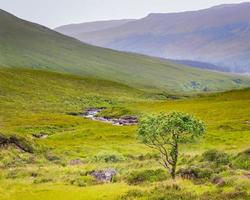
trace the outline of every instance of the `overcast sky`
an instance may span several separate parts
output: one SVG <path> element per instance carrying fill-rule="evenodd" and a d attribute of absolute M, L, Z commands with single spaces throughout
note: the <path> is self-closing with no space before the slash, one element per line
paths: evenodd
<path fill-rule="evenodd" d="M 0 8 L 16 15 L 21 18 L 47 26 L 53 28 L 62 25 L 72 23 L 77 23 L 101 20 L 132 18 L 141 18 L 150 13 L 163 12 L 163 13 L 170 12 L 177 12 L 191 10 L 196 10 L 210 7 L 215 5 L 233 3 L 245 2 L 241 0 L 0 0 Z"/>

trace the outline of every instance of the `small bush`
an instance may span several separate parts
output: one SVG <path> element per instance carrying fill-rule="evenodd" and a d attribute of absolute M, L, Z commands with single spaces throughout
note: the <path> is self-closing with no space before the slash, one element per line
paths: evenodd
<path fill-rule="evenodd" d="M 0 147 L 5 146 L 14 145 L 21 150 L 28 153 L 34 153 L 34 149 L 35 150 L 33 145 L 31 141 L 30 141 L 26 138 L 15 135 L 8 136 L 10 137 L 4 135 L 0 133 Z"/>
<path fill-rule="evenodd" d="M 38 178 L 33 181 L 34 184 L 38 184 L 51 182 L 54 180 L 51 178 Z"/>
<path fill-rule="evenodd" d="M 213 173 L 213 170 L 212 170 L 208 168 L 191 167 L 184 169 L 180 169 L 178 172 L 178 174 L 180 174 L 182 178 L 195 180 L 196 179 L 210 179 Z"/>
<path fill-rule="evenodd" d="M 220 151 L 213 149 L 215 150 L 210 150 L 203 153 L 202 156 L 203 160 L 206 161 L 213 162 L 217 164 L 218 165 L 225 165 L 229 164 L 230 160 L 230 159 L 229 155 L 224 152 L 220 152 Z"/>
<path fill-rule="evenodd" d="M 54 162 L 55 161 L 59 161 L 60 159 L 61 158 L 56 155 L 50 152 L 49 152 L 45 154 L 45 158 L 49 161 Z"/>
<path fill-rule="evenodd" d="M 135 185 L 145 182 L 153 182 L 166 180 L 168 177 L 168 176 L 165 170 L 159 169 L 155 170 L 148 170 L 138 171 L 134 171 L 129 174 L 127 178 L 127 182 L 130 184 L 134 184 Z"/>
<path fill-rule="evenodd" d="M 70 181 L 71 184 L 77 186 L 81 187 L 85 187 L 89 185 L 93 185 L 95 181 L 94 181 L 93 177 L 89 176 L 82 176 L 84 177 L 80 177 Z"/>
<path fill-rule="evenodd" d="M 246 151 L 240 153 L 236 156 L 234 157 L 233 162 L 233 166 L 240 169 L 250 170 L 250 149 L 249 149 L 245 150 Z"/>
<path fill-rule="evenodd" d="M 94 156 L 93 160 L 94 162 L 98 162 L 113 163 L 123 161 L 125 160 L 123 156 L 123 155 L 120 154 L 120 153 L 112 151 L 103 151 L 99 152 L 96 156 Z"/>
<path fill-rule="evenodd" d="M 160 155 L 157 153 L 147 153 L 145 154 L 141 154 L 137 155 L 133 154 L 126 154 L 125 157 L 132 160 L 137 160 L 141 161 L 155 159 L 153 160 L 158 160 L 160 159 Z"/>
<path fill-rule="evenodd" d="M 234 191 L 232 192 L 213 192 L 205 193 L 198 199 L 201 200 L 245 200 L 250 199 L 250 195 L 245 191 Z"/>
<path fill-rule="evenodd" d="M 183 192 L 185 191 L 170 189 L 172 190 L 167 190 L 159 189 L 161 190 L 156 190 L 151 193 L 148 195 L 148 199 L 153 200 L 195 200 L 196 198 L 192 193 L 188 192 Z"/>
<path fill-rule="evenodd" d="M 143 196 L 144 193 L 140 190 L 132 189 L 134 190 L 130 190 L 124 195 L 119 199 L 124 200 L 134 200 L 136 198 L 144 197 Z"/>
<path fill-rule="evenodd" d="M 128 193 L 123 196 L 122 196 L 121 200 L 132 200 L 141 199 L 160 200 L 195 200 L 197 199 L 196 196 L 195 196 L 188 192 L 186 192 L 180 189 L 179 186 L 174 185 L 172 186 L 163 186 L 165 185 L 156 187 L 150 191 L 149 192 L 145 191 L 143 192 L 139 190 L 131 190 L 127 192 Z"/>

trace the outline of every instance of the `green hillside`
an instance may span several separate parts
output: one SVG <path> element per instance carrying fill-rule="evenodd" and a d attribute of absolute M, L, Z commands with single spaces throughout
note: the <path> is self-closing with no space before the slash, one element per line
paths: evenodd
<path fill-rule="evenodd" d="M 242 88 L 250 85 L 250 78 L 242 76 L 211 72 L 190 68 L 185 68 L 179 65 L 168 62 L 155 58 L 139 55 L 115 51 L 96 47 L 84 44 L 76 40 L 60 34 L 42 26 L 21 20 L 10 14 L 0 10 L 0 66 L 5 67 L 19 67 L 53 71 L 111 80 L 129 85 L 140 89 L 161 90 L 176 92 L 205 91 L 218 91 L 236 88 Z"/>

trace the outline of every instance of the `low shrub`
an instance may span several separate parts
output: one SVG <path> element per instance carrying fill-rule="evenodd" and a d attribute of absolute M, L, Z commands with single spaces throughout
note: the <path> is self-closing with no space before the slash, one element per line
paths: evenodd
<path fill-rule="evenodd" d="M 164 186 L 159 186 L 155 188 L 148 192 L 144 192 L 137 190 L 132 190 L 128 191 L 125 195 L 120 198 L 122 200 L 132 200 L 141 199 L 160 200 L 196 200 L 197 198 L 192 193 L 183 191 L 177 186 L 176 185 L 172 186 L 166 186 L 162 185 Z"/>
<path fill-rule="evenodd" d="M 140 190 L 134 189 L 132 190 L 130 190 L 124 195 L 119 199 L 124 200 L 135 200 L 133 199 L 137 198 L 143 197 L 144 194 L 145 193 Z"/>
<path fill-rule="evenodd" d="M 208 168 L 192 167 L 188 167 L 190 168 L 180 169 L 178 172 L 182 178 L 194 180 L 197 179 L 210 179 L 213 173 L 213 170 Z"/>
<path fill-rule="evenodd" d="M 93 177 L 89 176 L 82 176 L 84 177 L 79 177 L 75 179 L 70 181 L 71 184 L 77 186 L 81 187 L 85 187 L 89 185 L 93 185 L 95 183 L 95 179 L 94 181 Z"/>
<path fill-rule="evenodd" d="M 17 148 L 18 148 L 23 151 L 29 153 L 34 153 L 35 149 L 34 148 L 33 143 L 26 138 L 19 136 L 16 135 L 6 136 L 0 133 L 0 147 L 6 146 L 13 145 Z"/>
<path fill-rule="evenodd" d="M 204 194 L 200 196 L 199 200 L 246 200 L 250 199 L 250 195 L 245 191 L 235 191 L 231 192 L 214 192 L 204 193 Z"/>
<path fill-rule="evenodd" d="M 130 173 L 127 177 L 127 182 L 130 184 L 136 185 L 145 182 L 154 182 L 166 180 L 168 177 L 168 175 L 165 170 L 161 169 L 156 169 L 158 170 L 150 170 L 134 171 Z"/>
<path fill-rule="evenodd" d="M 250 170 L 250 149 L 248 149 L 240 153 L 236 156 L 234 158 L 232 163 L 234 167 L 241 169 Z"/>
<path fill-rule="evenodd" d="M 48 152 L 45 154 L 45 158 L 49 161 L 54 162 L 55 161 L 59 161 L 60 159 L 60 157 L 50 152 Z"/>
<path fill-rule="evenodd" d="M 230 163 L 230 156 L 224 152 L 219 151 L 215 149 L 211 150 L 210 150 L 203 153 L 202 156 L 203 160 L 206 161 L 213 162 L 217 164 L 218 165 L 226 165 Z"/>
<path fill-rule="evenodd" d="M 120 153 L 112 151 L 103 151 L 99 152 L 97 155 L 96 154 L 92 160 L 95 162 L 99 162 L 112 163 L 123 161 L 126 159 L 120 154 Z"/>
<path fill-rule="evenodd" d="M 38 178 L 33 181 L 34 184 L 38 184 L 51 182 L 54 180 L 51 178 Z"/>
<path fill-rule="evenodd" d="M 129 154 L 125 155 L 128 159 L 137 160 L 141 161 L 155 159 L 153 160 L 157 160 L 160 159 L 160 155 L 157 153 L 148 153 L 144 154 L 138 154 L 140 155 Z"/>

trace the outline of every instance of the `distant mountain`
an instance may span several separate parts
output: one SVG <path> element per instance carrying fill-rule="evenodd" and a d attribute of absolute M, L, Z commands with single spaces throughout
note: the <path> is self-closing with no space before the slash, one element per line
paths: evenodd
<path fill-rule="evenodd" d="M 209 63 L 202 62 L 189 60 L 169 60 L 176 63 L 181 64 L 184 66 L 194 67 L 196 68 L 207 69 L 211 70 L 218 71 L 228 72 L 228 69 L 225 67 L 219 66 Z"/>
<path fill-rule="evenodd" d="M 84 42 L 104 47 L 131 52 L 136 52 L 149 55 L 179 60 L 190 60 L 209 63 L 221 67 L 216 70 L 236 72 L 250 72 L 250 3 L 242 3 L 240 4 L 231 4 L 218 6 L 202 10 L 178 13 L 160 14 L 151 14 L 142 19 L 130 22 L 120 26 L 98 31 L 90 32 L 77 35 L 76 38 Z"/>
<path fill-rule="evenodd" d="M 29 68 L 48 71 L 52 71 L 70 74 L 74 74 L 85 77 L 92 77 L 110 80 L 129 85 L 135 88 L 153 91 L 190 92 L 213 91 L 218 91 L 236 88 L 250 87 L 250 77 L 239 76 L 231 74 L 218 73 L 187 67 L 157 58 L 130 53 L 125 53 L 84 44 L 78 40 L 68 37 L 40 25 L 22 20 L 0 9 L 0 67 L 25 68 Z"/>
<path fill-rule="evenodd" d="M 62 26 L 55 28 L 56 31 L 64 34 L 73 36 L 74 35 L 75 37 L 80 35 L 81 34 L 89 32 L 98 31 L 116 27 L 126 24 L 126 23 L 134 21 L 134 19 L 125 19 L 121 20 L 115 20 L 103 21 L 91 22 L 76 24 L 71 24 Z"/>

